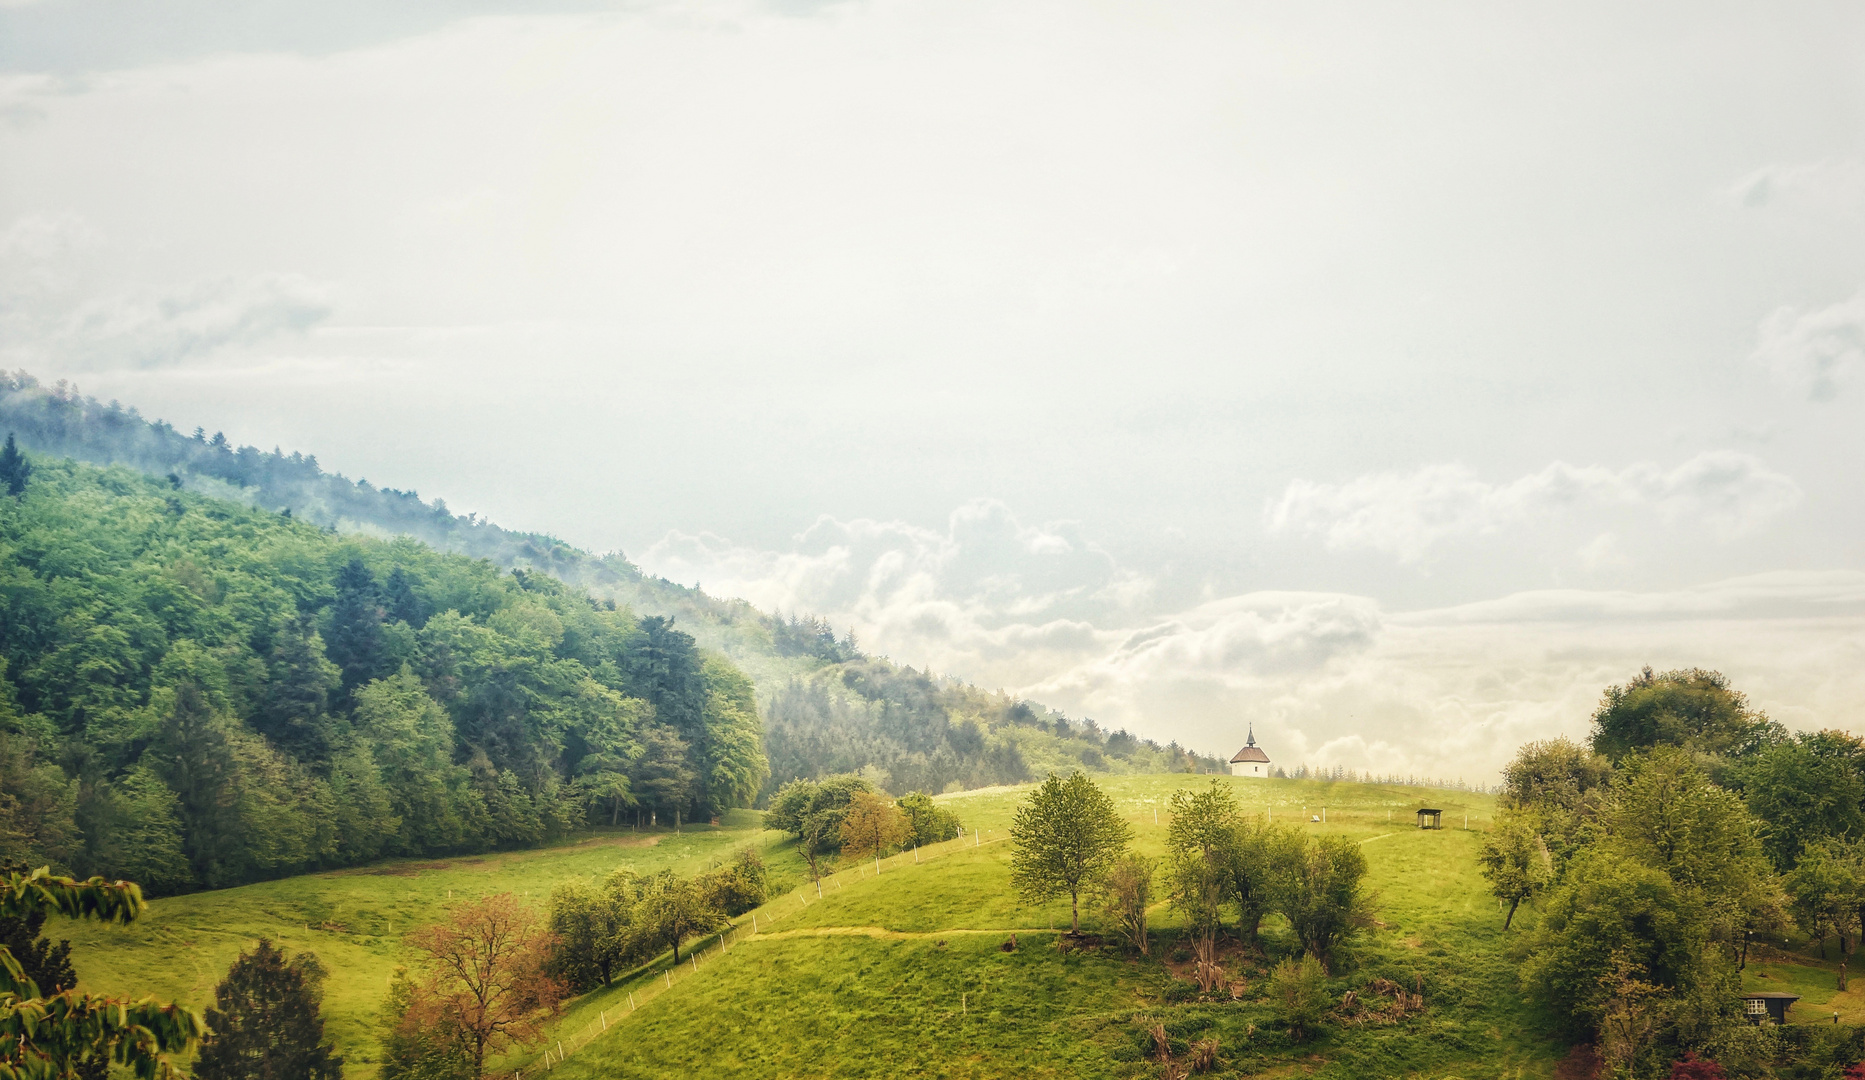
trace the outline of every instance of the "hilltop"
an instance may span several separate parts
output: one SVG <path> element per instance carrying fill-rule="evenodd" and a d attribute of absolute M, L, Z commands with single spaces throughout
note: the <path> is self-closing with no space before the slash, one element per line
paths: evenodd
<path fill-rule="evenodd" d="M 594 555 L 547 534 L 512 530 L 470 514 L 456 516 L 441 500 L 324 471 L 314 454 L 236 446 L 219 433 L 188 435 L 116 402 L 102 403 L 62 381 L 50 388 L 22 372 L 0 375 L 0 432 L 15 432 L 22 446 L 35 453 L 134 470 L 179 492 L 272 512 L 360 542 L 408 538 L 439 552 L 463 555 L 509 571 L 551 576 L 580 593 L 638 614 L 666 619 L 703 648 L 729 660 L 755 687 L 769 763 L 768 783 L 864 769 L 890 791 L 959 789 L 1027 780 L 1055 767 L 1077 767 L 1104 772 L 1222 772 L 1223 760 L 1073 718 L 1036 703 L 869 655 L 848 635 L 813 617 L 762 612 L 742 600 L 720 599 L 644 572 L 620 553 Z"/>

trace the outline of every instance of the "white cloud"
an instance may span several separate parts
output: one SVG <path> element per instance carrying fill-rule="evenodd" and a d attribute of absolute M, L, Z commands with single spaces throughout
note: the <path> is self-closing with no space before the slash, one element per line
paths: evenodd
<path fill-rule="evenodd" d="M 1783 306 L 1772 313 L 1762 322 L 1752 360 L 1768 370 L 1781 384 L 1816 401 L 1832 401 L 1865 365 L 1865 288 L 1849 299 L 1812 311 Z"/>
<path fill-rule="evenodd" d="M 1330 549 L 1364 548 L 1391 554 L 1403 562 L 1417 562 L 1441 542 L 1487 535 L 1540 518 L 1598 507 L 1647 507 L 1667 521 L 1702 521 L 1726 539 L 1748 533 L 1797 504 L 1802 492 L 1790 477 L 1771 470 L 1753 456 L 1727 450 L 1702 453 L 1669 470 L 1647 461 L 1620 469 L 1555 462 L 1537 472 L 1503 483 L 1489 483 L 1461 463 L 1430 465 L 1411 472 L 1373 472 L 1336 485 L 1295 479 L 1265 512 L 1269 530 L 1319 534 Z"/>

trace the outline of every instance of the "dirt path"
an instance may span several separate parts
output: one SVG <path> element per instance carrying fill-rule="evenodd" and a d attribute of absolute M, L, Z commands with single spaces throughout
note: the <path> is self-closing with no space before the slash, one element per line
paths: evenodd
<path fill-rule="evenodd" d="M 734 944 L 732 948 L 762 940 L 815 937 L 864 937 L 882 939 L 934 939 L 964 935 L 1052 935 L 1064 932 L 1042 928 L 960 929 L 924 932 L 898 931 L 876 926 L 835 926 L 831 927 L 810 927 L 749 935 Z"/>

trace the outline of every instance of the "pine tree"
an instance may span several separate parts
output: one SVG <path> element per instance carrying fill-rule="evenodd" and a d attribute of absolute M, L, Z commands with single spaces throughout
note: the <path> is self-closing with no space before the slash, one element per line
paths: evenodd
<path fill-rule="evenodd" d="M 33 467 L 18 449 L 13 435 L 10 431 L 0 452 L 0 483 L 4 483 L 8 495 L 17 497 L 23 494 Z"/>
<path fill-rule="evenodd" d="M 268 681 L 257 726 L 274 744 L 302 762 L 322 764 L 328 761 L 330 750 L 329 698 L 339 685 L 338 670 L 325 656 L 323 646 L 308 616 L 300 616 L 281 627 L 274 640 Z"/>
<path fill-rule="evenodd" d="M 263 938 L 251 953 L 242 953 L 216 990 L 216 1005 L 205 1012 L 214 1035 L 205 1042 L 193 1072 L 202 1080 L 341 1080 L 343 1060 L 324 1039 L 319 987 L 325 973 L 313 954 L 304 951 L 290 958 Z"/>
<path fill-rule="evenodd" d="M 336 579 L 337 596 L 331 608 L 329 633 L 326 643 L 326 654 L 340 669 L 342 703 L 346 705 L 357 688 L 375 679 L 392 673 L 384 647 L 383 631 L 384 613 L 377 584 L 369 569 L 360 559 L 351 559 L 339 572 Z"/>

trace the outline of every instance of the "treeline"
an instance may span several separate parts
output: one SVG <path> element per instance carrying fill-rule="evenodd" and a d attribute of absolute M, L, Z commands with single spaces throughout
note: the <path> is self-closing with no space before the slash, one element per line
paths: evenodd
<path fill-rule="evenodd" d="M 1368 770 L 1352 770 L 1339 765 L 1328 767 L 1311 767 L 1305 763 L 1290 771 L 1276 766 L 1271 773 L 1273 777 L 1402 786 L 1413 786 L 1482 794 L 1494 794 L 1496 789 L 1481 783 L 1472 784 L 1460 777 L 1453 780 L 1425 777 L 1414 774 L 1378 773 Z"/>
<path fill-rule="evenodd" d="M 1517 946 L 1524 987 L 1571 1037 L 1593 1044 L 1611 1075 L 1645 1075 L 1687 1055 L 1698 1055 L 1737 1076 L 1834 1075 L 1858 1060 L 1856 1030 L 1834 1026 L 1829 1037 L 1802 1038 L 1752 1024 L 1739 993 L 1752 939 L 1799 929 L 1815 939 L 1839 938 L 1839 987 L 1847 983 L 1843 956 L 1857 940 L 1865 904 L 1865 742 L 1839 731 L 1791 734 L 1751 707 L 1720 673 L 1695 669 L 1656 673 L 1647 668 L 1630 682 L 1606 690 L 1585 746 L 1563 739 L 1528 744 L 1505 770 L 1498 827 L 1488 837 L 1480 858 L 1510 924 L 1524 902 L 1539 907 L 1539 919 Z"/>
<path fill-rule="evenodd" d="M 501 566 L 530 566 L 576 584 L 638 580 L 641 571 L 619 556 L 598 558 L 544 534 L 513 532 L 473 515 L 455 516 L 440 498 L 426 503 L 418 494 L 324 472 L 315 455 L 235 445 L 221 433 L 183 433 L 163 420 L 146 421 L 135 408 L 86 396 L 62 379 L 48 388 L 27 372 L 0 373 L 0 428 L 14 432 L 27 450 L 106 465 L 120 464 L 157 477 L 170 477 L 179 488 L 277 511 L 349 533 L 362 528 L 415 537 L 436 548 L 491 560 Z"/>
<path fill-rule="evenodd" d="M 0 859 L 135 880 L 158 892 L 223 885 L 377 858 L 532 845 L 588 824 L 647 814 L 704 818 L 753 800 L 767 776 L 753 686 L 729 661 L 705 651 L 668 621 L 592 599 L 541 573 L 503 572 L 485 561 L 438 553 L 416 541 L 345 538 L 284 515 L 193 494 L 130 472 L 37 457 L 22 495 L 0 498 Z"/>
<path fill-rule="evenodd" d="M 1035 773 L 1072 767 L 1111 772 L 1223 772 L 1221 760 L 1134 736 L 1122 730 L 1109 733 L 1091 720 L 1077 721 L 1029 702 L 877 659 L 858 658 L 840 661 L 778 687 L 765 703 L 766 733 L 773 788 L 784 781 L 860 772 L 881 789 L 898 794 L 913 791 L 932 793 L 1029 781 Z"/>

